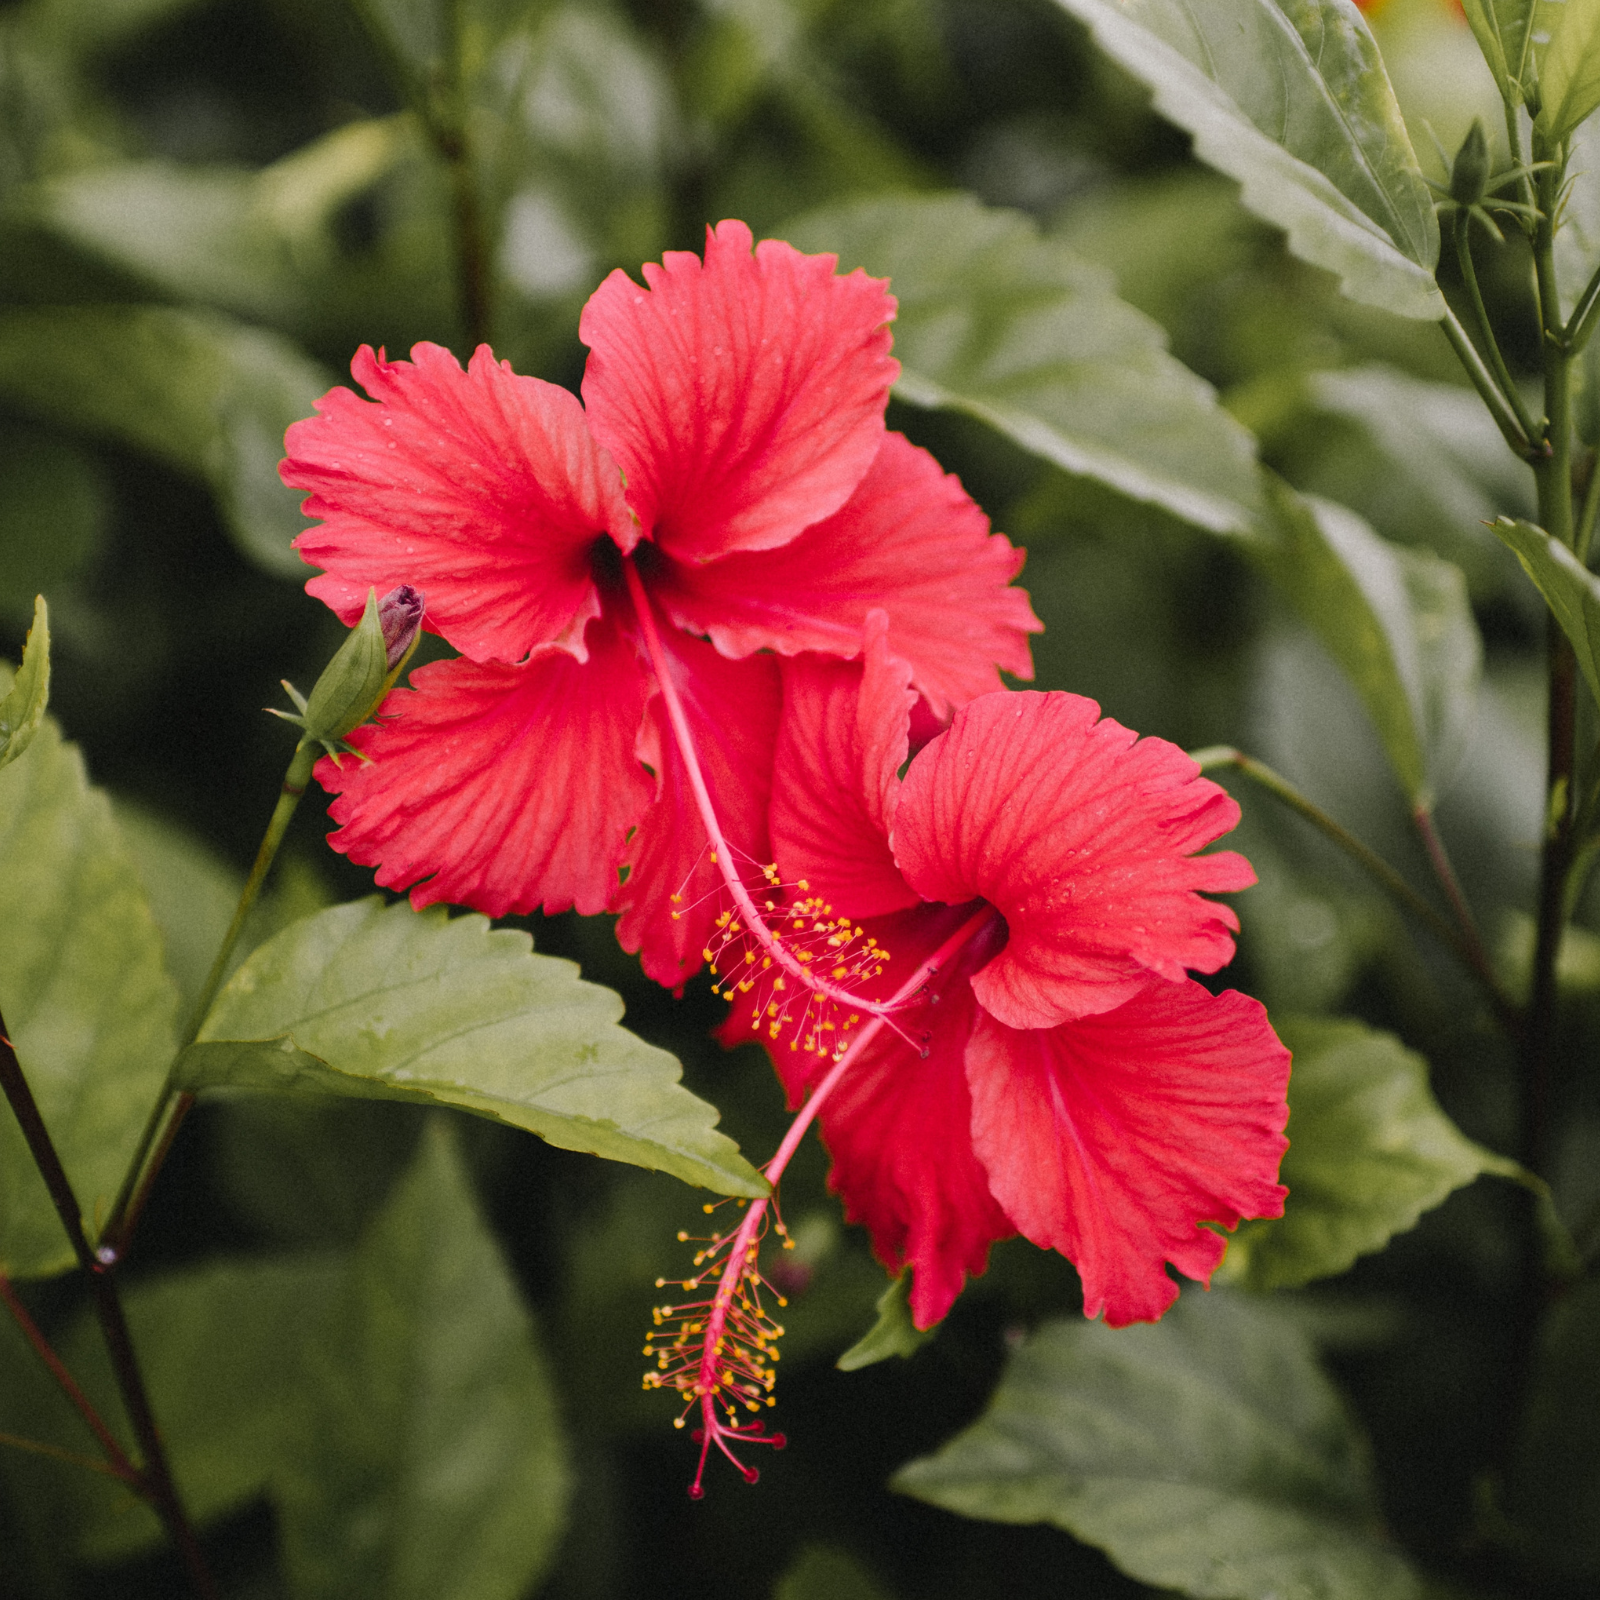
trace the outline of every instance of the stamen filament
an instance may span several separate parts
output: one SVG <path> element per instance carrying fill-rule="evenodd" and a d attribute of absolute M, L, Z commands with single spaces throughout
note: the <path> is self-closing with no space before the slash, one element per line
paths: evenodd
<path fill-rule="evenodd" d="M 838 1004 L 877 1016 L 885 1015 L 898 1001 L 874 1002 L 834 984 L 813 971 L 771 934 L 749 891 L 733 867 L 733 855 L 725 840 L 702 772 L 685 712 L 672 677 L 647 593 L 632 558 L 623 560 L 624 574 L 688 778 L 695 803 L 711 845 L 712 858 L 733 901 L 745 920 L 749 933 L 772 959 L 806 988 Z"/>

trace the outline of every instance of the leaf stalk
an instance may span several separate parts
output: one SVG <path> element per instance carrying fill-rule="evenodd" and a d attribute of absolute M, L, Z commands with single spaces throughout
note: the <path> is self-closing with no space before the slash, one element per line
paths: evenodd
<path fill-rule="evenodd" d="M 1513 1035 L 1521 1030 L 1521 1016 L 1515 1003 L 1505 991 L 1471 923 L 1467 929 L 1457 926 L 1419 893 L 1394 867 L 1320 808 L 1272 768 L 1231 746 L 1214 746 L 1189 753 L 1204 771 L 1230 767 L 1267 791 L 1318 830 L 1363 869 L 1386 892 L 1457 956 L 1478 982 L 1501 1024 Z"/>

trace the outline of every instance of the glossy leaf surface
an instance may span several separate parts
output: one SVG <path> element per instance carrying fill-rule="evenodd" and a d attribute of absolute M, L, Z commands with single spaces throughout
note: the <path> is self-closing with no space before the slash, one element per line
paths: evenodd
<path fill-rule="evenodd" d="M 1304 1334 L 1270 1307 L 1217 1292 L 1185 1295 L 1157 1324 L 1114 1330 L 1081 1320 L 1048 1322 L 1014 1353 L 986 1414 L 940 1450 L 901 1469 L 892 1486 L 966 1516 L 1016 1523 L 1050 1522 L 1103 1549 L 1121 1569 L 1144 1582 L 1211 1600 L 1279 1600 L 1290 1595 L 1332 1600 L 1413 1600 L 1422 1590 L 1410 1567 L 1383 1539 L 1362 1443 Z"/>
<path fill-rule="evenodd" d="M 1562 140 L 1600 107 L 1600 0 L 1563 0 L 1558 6 L 1545 0 L 1536 7 L 1535 30 L 1549 29 L 1549 39 L 1538 52 L 1538 83 L 1541 104 L 1535 127 L 1552 143 Z"/>
<path fill-rule="evenodd" d="M 531 1591 L 565 1525 L 570 1476 L 554 1393 L 526 1311 L 477 1209 L 447 1126 L 440 1121 L 425 1134 L 416 1162 L 369 1230 L 303 1368 L 297 1433 L 287 1452 L 276 1491 L 284 1523 L 285 1563 L 296 1600 L 512 1600 Z"/>
<path fill-rule="evenodd" d="M 618 1026 L 623 1005 L 613 992 L 580 980 L 572 963 L 534 953 L 526 933 L 492 929 L 481 915 L 448 918 L 442 907 L 420 912 L 370 899 L 327 910 L 290 926 L 256 951 L 220 993 L 196 1043 L 179 1062 L 179 1078 L 191 1088 L 226 1086 L 298 1093 L 335 1094 L 453 1106 L 536 1133 L 555 1144 L 669 1172 L 687 1181 L 735 1194 L 762 1194 L 766 1186 L 727 1137 L 715 1131 L 716 1111 L 680 1086 L 677 1061 Z"/>
<path fill-rule="evenodd" d="M 1192 135 L 1197 156 L 1239 182 L 1244 206 L 1286 231 L 1292 251 L 1337 275 L 1347 296 L 1407 317 L 1436 320 L 1445 310 L 1432 276 L 1440 244 L 1433 208 L 1376 46 L 1358 11 L 1343 0 L 1057 0 L 1088 27 L 1101 48 L 1152 91 L 1155 108 Z"/>
<path fill-rule="evenodd" d="M 988 210 L 966 197 L 898 197 L 809 214 L 782 231 L 800 249 L 838 252 L 841 269 L 863 267 L 873 276 L 888 276 L 897 302 L 894 354 L 903 366 L 895 394 L 913 404 L 964 411 L 983 420 L 1039 456 L 1214 532 L 1248 534 L 1261 513 L 1252 439 L 1219 405 L 1213 390 L 1168 354 L 1160 327 L 1116 297 L 1111 280 L 1058 242 L 1040 237 L 1029 220 L 1015 212 Z"/>

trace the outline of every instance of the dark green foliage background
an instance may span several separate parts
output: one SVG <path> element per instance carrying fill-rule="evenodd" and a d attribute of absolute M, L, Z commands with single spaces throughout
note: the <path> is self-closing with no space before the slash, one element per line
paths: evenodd
<path fill-rule="evenodd" d="M 1529 510 L 1515 470 L 1478 451 L 1385 440 L 1383 393 L 1318 376 L 1378 364 L 1439 386 L 1460 381 L 1438 330 L 1342 301 L 1330 277 L 1294 259 L 1057 6 L 1034 0 L 575 0 L 563 8 L 585 68 L 507 160 L 569 232 L 506 255 L 493 342 L 522 371 L 577 386 L 577 310 L 605 271 L 701 244 L 706 223 L 738 215 L 761 236 L 810 209 L 871 195 L 958 190 L 1030 214 L 1050 237 L 1113 272 L 1121 295 L 1165 327 L 1174 354 L 1215 386 L 1291 483 L 1354 506 L 1387 537 L 1461 563 L 1488 654 L 1478 739 L 1440 809 L 1470 895 L 1514 966 L 1539 827 L 1541 606 L 1480 517 Z M 1078 1308 L 1072 1268 L 1013 1241 L 916 1356 L 845 1374 L 832 1361 L 869 1326 L 884 1279 L 824 1188 L 825 1160 L 813 1142 L 785 1181 L 784 1214 L 800 1241 L 776 1418 L 792 1441 L 751 1490 L 715 1470 L 703 1504 L 684 1497 L 693 1456 L 665 1398 L 637 1389 L 654 1276 L 672 1269 L 701 1192 L 462 1118 L 457 1146 L 542 1339 L 572 1457 L 572 1514 L 542 1594 L 567 1599 L 763 1596 L 880 1594 L 910 1600 L 1154 1594 L 1060 1530 L 963 1519 L 888 1489 L 890 1475 L 979 1416 L 1012 1346 L 1043 1320 Z M 440 174 L 418 155 L 358 177 L 328 210 L 312 266 L 221 287 L 208 249 L 176 240 L 160 273 L 119 250 L 114 194 L 71 211 L 57 186 L 133 158 L 246 174 L 402 102 L 353 14 L 331 0 L 7 0 L 0 8 L 0 309 L 123 304 L 216 307 L 289 337 L 338 378 L 356 345 L 464 344 Z M 262 712 L 285 675 L 307 688 L 343 631 L 285 570 L 254 558 L 199 471 L 79 412 L 68 347 L 0 384 L 0 652 L 17 657 L 36 588 L 53 607 L 53 712 L 125 812 L 166 921 L 201 954 L 253 852 L 292 744 Z M 1401 794 L 1353 694 L 1284 602 L 1228 544 L 1035 457 L 969 417 L 894 402 L 889 421 L 932 449 L 1029 556 L 1024 581 L 1048 630 L 1035 644 L 1038 685 L 1092 695 L 1119 721 L 1190 747 L 1232 742 L 1269 760 L 1421 880 Z M 1592 1426 L 1600 1407 L 1600 1320 L 1587 1290 L 1563 1310 L 1536 1471 L 1507 1485 L 1524 1195 L 1487 1177 L 1458 1191 L 1380 1254 L 1280 1300 L 1310 1333 L 1370 1440 L 1383 1518 L 1395 1542 L 1467 1592 L 1584 1595 L 1599 1576 Z M 1459 975 L 1338 858 L 1261 794 L 1240 791 L 1260 886 L 1239 897 L 1242 954 L 1225 978 L 1283 1013 L 1340 1013 L 1392 1031 L 1430 1063 L 1435 1094 L 1468 1137 L 1505 1151 L 1515 1139 L 1511 1063 Z M 238 1100 L 202 1104 L 162 1178 L 128 1281 L 136 1290 L 178 1267 L 354 1244 L 391 1194 L 425 1120 L 407 1106 Z M 629 1027 L 675 1054 L 751 1160 L 764 1159 L 785 1126 L 780 1094 L 754 1049 L 725 1055 L 707 1038 L 721 1011 L 702 979 L 675 1003 L 618 951 L 605 924 L 567 916 L 516 923 L 625 997 Z M 81 1568 L 29 1499 L 27 1462 L 14 1458 L 0 1477 L 0 1597 L 124 1600 L 175 1593 L 178 1569 L 159 1553 Z M 1600 1197 L 1600 1108 L 1593 1069 L 1600 945 L 1579 934 L 1563 1042 L 1556 1205 L 1576 1226 Z M 370 876 L 323 847 L 324 808 L 308 802 L 296 820 L 261 932 L 315 906 L 370 892 Z M 278 1596 L 284 1530 L 260 1500 L 208 1529 L 206 1543 L 230 1596 Z M 1485 260 L 1490 297 L 1514 310 L 1528 266 L 1516 244 Z M 72 1279 L 29 1290 L 44 1325 L 66 1331 L 83 1307 Z"/>

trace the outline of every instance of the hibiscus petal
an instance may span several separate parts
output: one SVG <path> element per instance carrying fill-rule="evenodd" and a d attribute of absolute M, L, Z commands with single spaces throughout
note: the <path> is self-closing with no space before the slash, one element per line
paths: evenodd
<path fill-rule="evenodd" d="M 1015 1031 L 980 1011 L 966 1049 L 966 1067 L 973 1100 L 972 1138 L 994 1194 L 1015 1226 L 1037 1245 L 1058 1250 L 1075 1263 L 1083 1283 L 1085 1313 L 1117 1326 L 1158 1318 L 1179 1292 L 1163 1263 L 1205 1283 L 1226 1247 L 1205 1221 L 1232 1228 L 1245 1216 L 1280 1216 L 1287 1191 L 1275 1181 L 1286 1141 L 1289 1053 L 1276 1038 L 1259 1003 L 1233 991 L 1215 997 L 1194 981 L 1151 984 L 1117 1010 L 1042 1030 Z"/>
<path fill-rule="evenodd" d="M 728 556 L 702 565 L 671 563 L 654 589 L 662 606 L 679 625 L 707 635 L 726 654 L 739 657 L 767 647 L 789 656 L 807 650 L 852 657 L 860 648 L 865 612 L 878 605 L 889 613 L 889 649 L 911 665 L 915 683 L 939 716 L 1000 685 L 998 667 L 1025 679 L 1033 676 L 1027 633 L 1041 629 L 1024 590 L 1011 586 L 1025 555 L 989 529 L 988 520 L 952 475 L 946 475 L 928 453 L 890 432 L 854 495 L 837 513 L 777 549 Z"/>
<path fill-rule="evenodd" d="M 473 907 L 492 916 L 535 909 L 601 912 L 614 892 L 626 837 L 651 803 L 653 785 L 633 751 L 646 700 L 646 681 L 625 639 L 604 620 L 590 631 L 590 659 L 582 664 L 564 651 L 547 650 L 523 666 L 482 665 L 462 659 L 425 665 L 411 676 L 415 687 L 389 695 L 378 726 L 359 729 L 350 739 L 370 760 L 320 761 L 315 776 L 338 797 L 330 812 L 342 826 L 328 841 L 360 864 L 378 866 L 377 883 L 398 890 L 415 884 L 411 898 L 417 907 L 441 900 Z"/>
<path fill-rule="evenodd" d="M 831 1093 L 820 1114 L 822 1137 L 833 1161 L 828 1186 L 844 1199 L 847 1220 L 867 1226 L 875 1255 L 894 1274 L 909 1264 L 914 1272 L 910 1300 L 915 1324 L 924 1329 L 942 1320 L 968 1277 L 984 1272 L 991 1243 L 1016 1232 L 995 1199 L 973 1148 L 970 1130 L 972 1107 L 963 1056 L 977 1012 L 968 976 L 989 952 L 975 941 L 932 987 L 928 997 L 896 1014 L 897 1024 L 918 1043 L 927 1035 L 926 1055 L 887 1028 L 867 1044 Z M 866 923 L 866 929 L 891 951 L 892 961 L 872 988 L 884 998 L 970 914 L 971 908 L 925 907 Z M 727 1046 L 761 1038 L 796 1108 L 833 1063 L 790 1047 L 786 1036 L 772 1041 L 750 1026 L 760 994 L 742 999 L 718 1035 Z"/>
<path fill-rule="evenodd" d="M 592 348 L 582 389 L 592 428 L 626 473 L 629 501 L 663 550 L 686 562 L 779 545 L 842 506 L 865 474 L 884 437 L 883 414 L 899 365 L 889 355 L 895 303 L 883 283 L 857 271 L 839 278 L 834 255 L 805 256 L 783 241 L 764 240 L 752 254 L 750 230 L 741 222 L 727 221 L 708 231 L 705 259 L 678 251 L 642 268 L 648 290 L 615 270 L 593 295 L 582 313 L 579 336 Z"/>
<path fill-rule="evenodd" d="M 896 859 L 910 883 L 925 899 L 956 903 L 980 896 L 1003 913 L 1011 933 L 1006 949 L 973 982 L 982 1006 L 1011 1027 L 1035 1028 L 1114 1008 L 1137 992 L 1152 974 L 1182 980 L 1186 968 L 1213 972 L 1231 959 L 1237 919 L 1233 911 L 1194 892 L 1240 889 L 1255 881 L 1248 863 L 1236 853 L 1190 854 L 1237 825 L 1239 808 L 1181 749 L 1157 738 L 1143 739 L 1100 713 L 1094 702 L 1071 694 L 1020 692 L 983 696 L 958 712 L 950 728 L 915 757 L 903 786 L 891 836 Z"/>
<path fill-rule="evenodd" d="M 426 594 L 426 625 L 474 660 L 518 661 L 542 644 L 556 644 L 583 659 L 585 625 L 601 608 L 590 565 L 596 540 L 607 533 L 626 551 L 638 537 L 615 464 L 596 446 L 577 398 L 555 385 L 514 374 L 481 345 L 465 373 L 448 350 L 425 342 L 413 347 L 413 362 L 389 361 L 363 346 L 351 368 L 373 401 L 340 387 L 316 402 L 320 415 L 291 425 L 280 475 L 289 486 L 310 490 L 304 511 L 324 521 L 294 541 L 305 560 L 327 570 L 306 587 L 350 624 L 359 618 L 369 585 L 381 594 L 404 582 Z"/>
<path fill-rule="evenodd" d="M 885 613 L 868 612 L 864 661 L 841 662 L 811 653 L 783 663 L 784 708 L 775 761 L 771 813 L 773 852 L 782 878 L 791 885 L 803 879 L 822 898 L 853 918 L 872 917 L 920 904 L 920 897 L 906 883 L 888 846 L 889 827 L 900 784 L 898 770 L 907 758 L 910 711 L 918 696 L 909 688 L 909 667 L 888 655 Z"/>
<path fill-rule="evenodd" d="M 642 819 L 625 853 L 626 881 L 614 891 L 612 909 L 622 913 L 615 932 L 625 951 L 639 951 L 646 975 L 674 989 L 697 971 L 717 913 L 729 903 L 660 695 L 651 700 L 639 735 L 638 754 L 658 775 L 657 799 Z M 762 882 L 757 864 L 772 860 L 767 817 L 781 700 L 777 661 L 767 656 L 729 662 L 705 642 L 663 629 L 662 641 L 696 746 L 699 763 L 725 838 L 734 851 L 735 867 L 747 880 Z"/>

